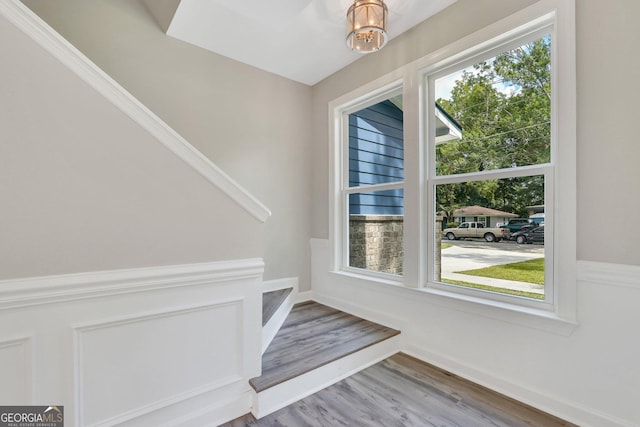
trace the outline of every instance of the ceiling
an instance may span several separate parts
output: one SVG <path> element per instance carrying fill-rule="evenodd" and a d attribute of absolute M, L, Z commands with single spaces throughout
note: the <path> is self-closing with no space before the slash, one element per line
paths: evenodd
<path fill-rule="evenodd" d="M 361 57 L 346 47 L 346 13 L 353 0 L 181 0 L 168 27 L 167 34 L 176 38 L 230 58 L 308 85 L 314 84 Z M 390 40 L 458 0 L 385 0 L 389 10 L 388 31 Z"/>

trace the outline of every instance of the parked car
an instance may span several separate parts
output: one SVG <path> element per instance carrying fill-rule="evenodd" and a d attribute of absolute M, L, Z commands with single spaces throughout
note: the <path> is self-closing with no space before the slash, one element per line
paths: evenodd
<path fill-rule="evenodd" d="M 522 226 L 522 228 L 518 231 L 509 234 L 504 235 L 506 239 L 508 235 L 508 239 L 514 241 L 512 240 L 516 240 L 518 236 L 523 234 L 525 232 L 530 231 L 533 229 L 538 227 L 539 225 L 535 224 L 529 224 Z"/>
<path fill-rule="evenodd" d="M 543 213 L 537 213 L 529 216 L 529 219 L 533 220 L 537 225 L 543 225 L 545 220 L 545 214 Z"/>
<path fill-rule="evenodd" d="M 500 228 L 508 230 L 509 233 L 513 233 L 519 231 L 521 231 L 524 226 L 531 225 L 537 225 L 533 219 L 527 218 L 514 218 L 510 220 L 509 219 L 508 223 L 500 227 Z"/>
<path fill-rule="evenodd" d="M 544 244 L 544 225 L 527 230 L 523 230 L 519 232 L 513 233 L 512 237 L 518 244 L 533 243 L 539 243 Z"/>
<path fill-rule="evenodd" d="M 454 240 L 464 238 L 482 238 L 489 242 L 499 242 L 503 237 L 506 231 L 499 228 L 488 228 L 484 227 L 484 224 L 476 222 L 464 222 L 455 228 L 447 228 L 443 230 L 442 235 L 446 237 L 449 240 Z"/>

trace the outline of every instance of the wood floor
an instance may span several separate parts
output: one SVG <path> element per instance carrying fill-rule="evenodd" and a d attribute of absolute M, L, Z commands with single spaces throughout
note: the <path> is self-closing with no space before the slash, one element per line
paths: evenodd
<path fill-rule="evenodd" d="M 262 362 L 262 376 L 250 380 L 251 386 L 258 392 L 262 391 L 351 354 L 362 349 L 399 334 L 399 331 L 383 326 L 312 301 L 295 305 L 276 336 L 263 355 Z"/>
<path fill-rule="evenodd" d="M 269 292 L 263 293 L 262 314 L 262 326 L 265 326 L 274 314 L 287 297 L 293 290 L 293 288 L 287 288 L 285 289 L 277 290 Z"/>
<path fill-rule="evenodd" d="M 258 420 L 250 414 L 227 423 L 225 427 L 254 426 L 272 427 L 281 426 L 297 427 L 370 426 L 389 427 L 393 426 L 484 427 L 514 427 L 527 426 L 552 427 L 573 425 L 463 379 L 406 355 L 399 353 L 319 392 Z"/>

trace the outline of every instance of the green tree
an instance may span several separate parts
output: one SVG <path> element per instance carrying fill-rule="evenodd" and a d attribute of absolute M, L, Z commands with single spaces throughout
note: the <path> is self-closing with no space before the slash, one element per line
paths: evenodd
<path fill-rule="evenodd" d="M 444 143 L 436 146 L 436 169 L 438 175 L 469 173 L 550 162 L 550 130 L 551 80 L 550 37 L 544 37 L 474 65 L 472 69 L 464 71 L 452 90 L 450 99 L 437 99 L 440 106 L 459 122 L 463 130 L 462 140 Z M 526 214 L 525 206 L 544 203 L 544 184 L 541 176 L 532 177 L 477 181 L 439 186 L 436 196 L 438 208 L 448 213 L 454 206 L 479 205 L 521 214 Z"/>

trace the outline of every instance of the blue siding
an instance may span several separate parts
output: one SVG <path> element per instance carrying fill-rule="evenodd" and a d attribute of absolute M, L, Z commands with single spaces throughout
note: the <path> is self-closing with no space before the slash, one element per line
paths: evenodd
<path fill-rule="evenodd" d="M 352 194 L 349 195 L 349 214 L 374 215 L 403 215 L 403 189 L 391 190 Z"/>
<path fill-rule="evenodd" d="M 402 110 L 389 101 L 384 101 L 375 105 L 351 114 L 349 118 L 349 183 L 350 187 L 402 181 L 404 177 L 403 116 Z M 403 214 L 403 193 L 401 189 L 389 191 L 354 194 L 350 196 L 350 214 Z"/>

